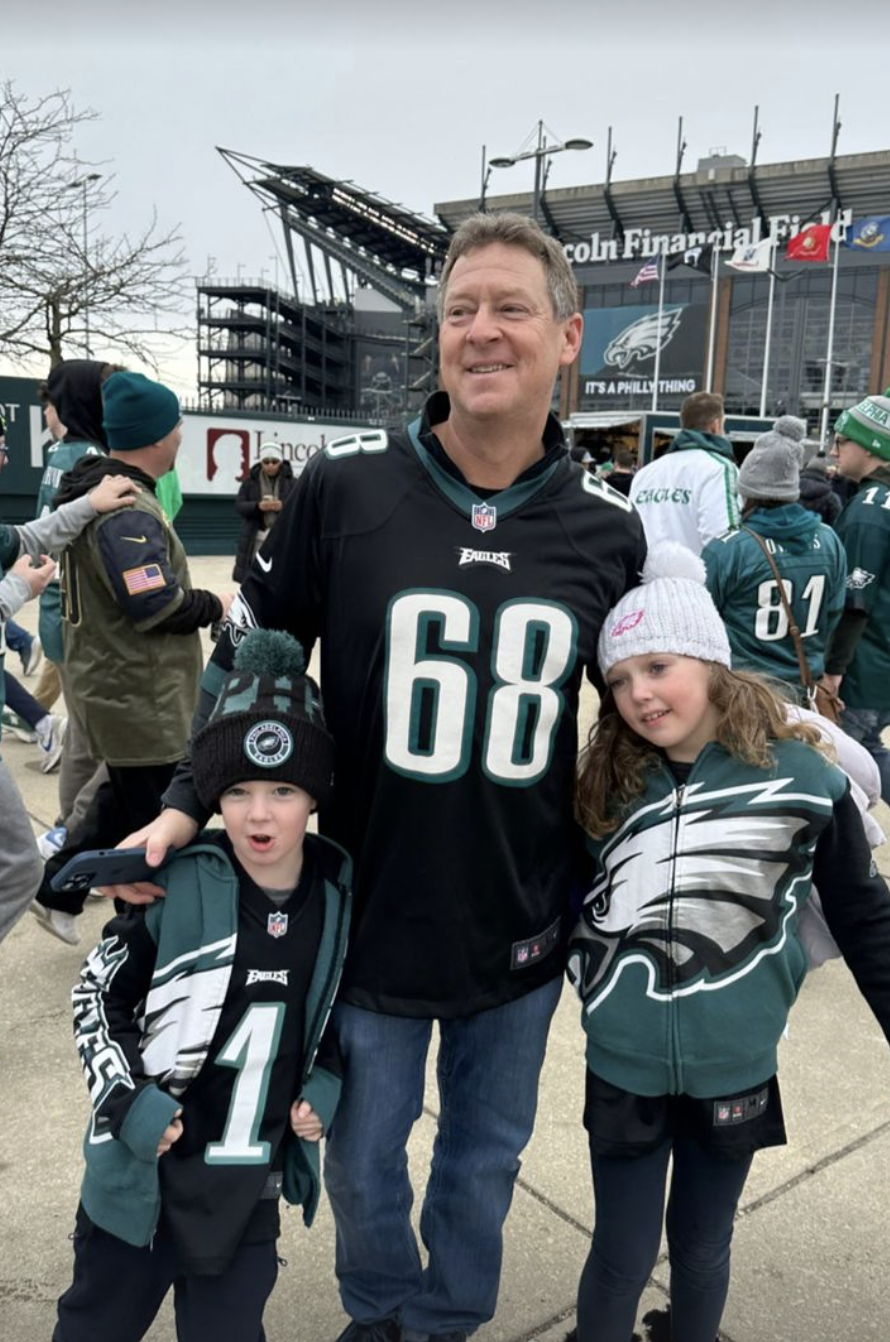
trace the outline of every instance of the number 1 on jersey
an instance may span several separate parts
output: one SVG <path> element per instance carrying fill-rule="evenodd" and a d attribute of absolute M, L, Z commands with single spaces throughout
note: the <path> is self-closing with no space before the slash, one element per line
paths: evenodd
<path fill-rule="evenodd" d="M 265 1163 L 270 1157 L 270 1144 L 257 1138 L 268 1089 L 271 1068 L 276 1054 L 282 1025 L 284 1007 L 282 1003 L 252 1005 L 215 1059 L 217 1064 L 235 1068 L 239 1072 L 234 1084 L 225 1128 L 221 1142 L 207 1143 L 204 1160 L 211 1164 L 246 1164 Z"/>

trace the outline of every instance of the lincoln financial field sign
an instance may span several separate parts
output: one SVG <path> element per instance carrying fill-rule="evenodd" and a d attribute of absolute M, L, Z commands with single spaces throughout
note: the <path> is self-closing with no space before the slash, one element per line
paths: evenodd
<path fill-rule="evenodd" d="M 819 218 L 804 219 L 794 213 L 769 216 L 767 232 L 763 231 L 762 222 L 759 216 L 752 217 L 750 225 L 742 226 L 728 220 L 724 227 L 711 230 L 672 234 L 655 234 L 647 227 L 627 227 L 621 239 L 603 237 L 597 232 L 591 233 L 589 240 L 563 244 L 565 253 L 571 264 L 580 265 L 602 262 L 615 262 L 654 257 L 660 254 L 675 255 L 708 243 L 715 245 L 723 252 L 732 253 L 737 247 L 755 245 L 768 237 L 781 242 L 797 234 L 803 224 L 821 223 L 828 224 L 832 222 L 829 211 L 824 211 Z M 841 233 L 852 223 L 852 210 L 844 210 L 839 213 L 835 222 Z"/>

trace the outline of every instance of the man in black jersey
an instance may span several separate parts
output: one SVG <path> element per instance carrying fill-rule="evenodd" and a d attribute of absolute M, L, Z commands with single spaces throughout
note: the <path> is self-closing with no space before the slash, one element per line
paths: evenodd
<path fill-rule="evenodd" d="M 576 287 L 562 248 L 522 215 L 479 215 L 456 233 L 441 279 L 441 386 L 406 432 L 361 434 L 333 443 L 310 461 L 250 570 L 202 683 L 198 721 L 207 715 L 238 643 L 254 625 L 288 629 L 308 647 L 320 639 L 322 689 L 336 748 L 337 791 L 319 826 L 350 851 L 357 865 L 354 933 L 333 1018 L 345 1064 L 344 1097 L 327 1147 L 325 1176 L 337 1223 L 337 1273 L 349 1323 L 342 1342 L 465 1336 L 494 1314 L 501 1266 L 502 1234 L 522 1151 L 533 1128 L 540 1066 L 560 988 L 570 902 L 583 862 L 573 810 L 579 688 L 584 671 L 595 674 L 597 637 L 608 608 L 636 581 L 645 549 L 641 524 L 629 503 L 570 460 L 551 403 L 556 375 L 578 355 L 582 326 Z M 434 1022 L 439 1026 L 440 1120 L 420 1227 L 430 1260 L 423 1268 L 411 1225 L 406 1142 L 422 1107 L 425 1062 Z M 141 834 L 153 856 L 188 841 L 203 817 L 185 766 L 164 796 L 168 810 Z M 151 886 L 116 891 L 134 900 L 151 897 Z"/>
<path fill-rule="evenodd" d="M 312 1221 L 320 1190 L 318 1140 L 331 1116 L 339 1089 L 339 1065 L 331 1039 L 321 1038 L 344 957 L 349 910 L 349 861 L 337 846 L 304 831 L 315 799 L 325 800 L 332 780 L 333 745 L 322 716 L 317 687 L 303 673 L 302 652 L 287 635 L 259 630 L 245 645 L 211 718 L 194 742 L 193 760 L 196 791 L 207 810 L 221 810 L 225 826 L 172 860 L 161 875 L 170 897 L 145 913 L 114 918 L 85 964 L 73 993 L 75 1036 L 93 1104 L 84 1150 L 86 1168 L 76 1226 L 74 1282 L 60 1299 L 53 1342 L 140 1342 L 172 1285 L 179 1342 L 260 1342 L 264 1307 L 277 1275 L 280 1194 L 303 1207 L 306 1224 Z"/>

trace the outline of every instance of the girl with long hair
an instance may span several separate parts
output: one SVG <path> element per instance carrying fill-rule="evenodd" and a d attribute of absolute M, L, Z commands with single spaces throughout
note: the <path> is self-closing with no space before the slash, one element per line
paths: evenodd
<path fill-rule="evenodd" d="M 676 1342 L 714 1342 L 727 1296 L 733 1218 L 756 1150 L 786 1142 L 775 1052 L 808 966 L 798 927 L 815 880 L 829 927 L 883 1031 L 890 1039 L 890 895 L 872 865 L 870 850 L 846 777 L 818 748 L 818 729 L 786 717 L 786 707 L 764 680 L 732 670 L 727 632 L 705 587 L 702 560 L 679 545 L 663 545 L 651 551 L 641 586 L 626 594 L 605 621 L 597 652 L 607 691 L 580 766 L 577 807 L 594 863 L 594 880 L 570 945 L 569 973 L 581 996 L 587 1043 L 585 1122 L 589 1135 L 596 1209 L 593 1242 L 578 1291 L 578 1342 L 630 1342 L 640 1296 L 657 1258 L 671 1158 L 666 1224 L 671 1267 L 672 1334 Z"/>

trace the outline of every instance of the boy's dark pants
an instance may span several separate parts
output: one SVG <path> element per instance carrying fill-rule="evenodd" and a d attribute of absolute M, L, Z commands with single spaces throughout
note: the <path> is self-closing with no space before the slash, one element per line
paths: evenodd
<path fill-rule="evenodd" d="M 79 1207 L 74 1238 L 75 1265 L 74 1282 L 58 1301 L 58 1320 L 51 1342 L 139 1342 L 149 1329 L 169 1289 L 173 1288 L 178 1342 L 265 1342 L 262 1314 L 277 1277 L 278 1264 L 275 1240 L 241 1246 L 226 1271 L 218 1276 L 179 1275 L 169 1241 L 157 1233 L 151 1247 L 136 1248 L 94 1226 Z"/>

